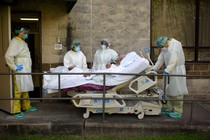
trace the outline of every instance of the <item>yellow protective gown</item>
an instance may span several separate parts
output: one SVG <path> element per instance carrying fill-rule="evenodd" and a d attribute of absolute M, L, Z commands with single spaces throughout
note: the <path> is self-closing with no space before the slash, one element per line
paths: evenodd
<path fill-rule="evenodd" d="M 16 73 L 31 73 L 31 70 L 32 62 L 30 54 L 27 43 L 25 41 L 18 37 L 14 37 L 11 41 L 7 51 L 5 55 L 6 62 L 7 64 L 10 68 L 12 70 Z M 28 98 L 28 91 L 33 91 L 34 89 L 34 87 L 31 75 L 15 75 L 15 98 L 20 98 L 20 97 L 24 98 Z M 17 100 L 14 100 L 13 103 L 13 113 L 17 113 L 21 111 L 21 101 Z M 23 100 L 22 103 L 22 109 L 25 110 L 29 109 L 31 107 L 30 104 L 30 100 Z M 16 71 L 16 65 L 23 65 L 23 69 L 18 71 Z"/>
<path fill-rule="evenodd" d="M 106 49 L 98 49 L 95 54 L 94 57 L 93 65 L 92 69 L 95 70 L 104 70 L 106 69 L 105 65 L 108 64 L 109 64 L 118 56 L 117 52 L 112 49 L 111 50 L 108 46 Z"/>

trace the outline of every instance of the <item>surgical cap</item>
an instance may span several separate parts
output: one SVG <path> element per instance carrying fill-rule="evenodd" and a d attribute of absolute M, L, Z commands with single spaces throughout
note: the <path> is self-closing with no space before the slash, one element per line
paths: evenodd
<path fill-rule="evenodd" d="M 15 29 L 15 34 L 17 34 L 23 31 L 24 30 L 26 29 L 23 27 Z"/>
<path fill-rule="evenodd" d="M 105 38 L 101 41 L 104 41 L 108 43 L 110 45 L 111 45 L 110 40 L 107 38 Z"/>
<path fill-rule="evenodd" d="M 76 46 L 80 45 L 80 41 L 79 40 L 75 40 L 72 42 L 71 49 Z"/>
<path fill-rule="evenodd" d="M 167 42 L 169 38 L 165 36 L 160 36 L 162 37 L 159 37 L 156 41 L 157 46 L 163 48 L 163 47 Z"/>

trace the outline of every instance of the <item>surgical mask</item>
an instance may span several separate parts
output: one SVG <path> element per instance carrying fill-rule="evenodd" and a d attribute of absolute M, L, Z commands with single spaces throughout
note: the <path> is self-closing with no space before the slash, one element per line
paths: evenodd
<path fill-rule="evenodd" d="M 74 52 L 79 52 L 80 50 L 80 46 L 76 46 L 74 50 L 76 51 Z"/>
<path fill-rule="evenodd" d="M 23 38 L 25 39 L 23 40 L 28 39 L 28 34 L 24 34 Z"/>
<path fill-rule="evenodd" d="M 106 46 L 104 45 L 100 45 L 100 47 L 102 50 L 106 48 Z"/>

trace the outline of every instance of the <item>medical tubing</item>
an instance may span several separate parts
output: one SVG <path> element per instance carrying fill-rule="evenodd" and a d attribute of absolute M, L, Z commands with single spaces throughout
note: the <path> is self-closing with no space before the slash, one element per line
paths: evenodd
<path fill-rule="evenodd" d="M 148 52 L 147 55 L 148 59 L 152 65 L 153 67 L 154 65 L 154 64 L 151 60 L 150 55 Z"/>

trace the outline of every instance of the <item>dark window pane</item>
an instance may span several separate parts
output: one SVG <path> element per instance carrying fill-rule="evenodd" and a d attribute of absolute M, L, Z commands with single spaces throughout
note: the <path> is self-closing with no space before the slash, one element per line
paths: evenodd
<path fill-rule="evenodd" d="M 195 0 L 152 0 L 152 46 L 156 45 L 155 40 L 156 42 L 157 37 L 162 36 L 166 36 L 173 37 L 181 42 L 185 46 L 190 46 L 194 47 L 195 43 L 195 15 L 196 9 L 195 4 Z"/>
<path fill-rule="evenodd" d="M 152 59 L 153 61 L 157 61 L 157 59 L 161 51 L 162 50 L 158 48 L 154 48 L 153 51 L 153 55 Z"/>
<path fill-rule="evenodd" d="M 199 46 L 201 46 L 210 47 L 210 7 L 209 9 L 210 5 L 210 1 L 208 0 L 201 0 L 200 5 L 200 10 L 199 17 L 200 15 L 199 22 L 200 22 L 199 25 Z"/>

